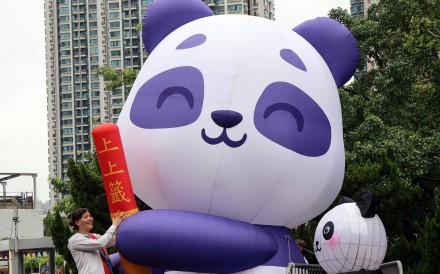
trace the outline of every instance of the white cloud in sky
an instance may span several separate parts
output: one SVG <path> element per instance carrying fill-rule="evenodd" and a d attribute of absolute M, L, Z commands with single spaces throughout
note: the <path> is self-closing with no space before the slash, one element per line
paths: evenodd
<path fill-rule="evenodd" d="M 0 152 L 0 173 L 11 173 L 15 172 L 30 173 L 37 173 L 37 196 L 44 201 L 49 198 L 49 191 L 47 179 L 48 173 L 47 101 L 46 94 L 44 12 L 44 0 L 14 0 L 12 1 L 2 1 L 0 11 Z M 294 27 L 304 21 L 320 16 L 326 16 L 330 9 L 340 7 L 349 9 L 349 0 L 275 0 L 276 20 L 290 28 Z M 32 177 L 22 177 L 8 181 L 7 192 L 33 191 Z"/>

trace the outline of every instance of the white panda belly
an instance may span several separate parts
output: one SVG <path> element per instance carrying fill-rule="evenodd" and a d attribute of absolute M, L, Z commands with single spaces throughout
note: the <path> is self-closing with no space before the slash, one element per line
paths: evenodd
<path fill-rule="evenodd" d="M 286 272 L 286 267 L 270 266 L 259 266 L 254 268 L 239 272 L 235 272 L 234 274 L 285 274 Z M 168 271 L 167 274 L 199 274 L 201 273 L 190 272 L 172 271 Z M 206 274 L 216 274 L 214 273 L 203 273 Z"/>

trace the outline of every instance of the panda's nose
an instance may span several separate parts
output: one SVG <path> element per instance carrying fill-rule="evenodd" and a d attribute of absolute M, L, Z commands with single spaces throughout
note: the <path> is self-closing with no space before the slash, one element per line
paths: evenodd
<path fill-rule="evenodd" d="M 225 128 L 231 128 L 237 125 L 243 120 L 243 116 L 239 113 L 231 110 L 218 110 L 212 112 L 211 115 L 212 120 L 219 126 Z"/>

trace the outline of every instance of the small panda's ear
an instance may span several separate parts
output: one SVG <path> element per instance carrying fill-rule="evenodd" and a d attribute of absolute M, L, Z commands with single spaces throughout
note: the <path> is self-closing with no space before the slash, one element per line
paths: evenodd
<path fill-rule="evenodd" d="M 378 211 L 379 204 L 379 200 L 378 197 L 371 192 L 369 191 L 365 191 L 361 193 L 359 198 L 356 204 L 359 208 L 362 216 L 365 218 L 371 218 L 375 216 Z"/>
<path fill-rule="evenodd" d="M 158 44 L 170 33 L 181 26 L 192 21 L 205 17 L 213 15 L 211 10 L 202 0 L 154 0 L 148 7 L 143 18 L 142 29 L 142 39 L 148 53 L 151 53 Z"/>
<path fill-rule="evenodd" d="M 338 202 L 338 205 L 346 203 L 353 203 L 355 202 L 351 199 L 345 196 L 342 196 Z"/>
<path fill-rule="evenodd" d="M 357 44 L 351 32 L 344 26 L 337 21 L 327 17 L 320 17 L 315 19 L 304 22 L 293 29 L 297 33 L 307 40 L 320 54 L 326 62 L 332 73 L 335 81 L 338 88 L 343 86 L 353 75 L 356 69 L 357 64 L 359 60 L 359 54 Z"/>

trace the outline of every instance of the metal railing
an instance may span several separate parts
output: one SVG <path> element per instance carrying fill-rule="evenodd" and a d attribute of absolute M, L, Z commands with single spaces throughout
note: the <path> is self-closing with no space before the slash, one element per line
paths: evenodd
<path fill-rule="evenodd" d="M 17 204 L 19 209 L 33 209 L 34 204 L 34 200 L 33 193 L 31 192 L 5 192 L 7 193 L 3 193 L 0 197 L 0 209 L 10 209 L 15 208 L 15 204 Z"/>
<path fill-rule="evenodd" d="M 287 273 L 290 274 L 327 274 L 324 270 L 320 265 L 316 264 L 292 264 L 291 270 Z M 399 261 L 394 261 L 390 262 L 384 263 L 380 266 L 380 270 L 381 270 L 383 274 L 403 274 L 403 270 L 402 263 Z"/>

